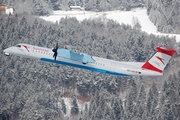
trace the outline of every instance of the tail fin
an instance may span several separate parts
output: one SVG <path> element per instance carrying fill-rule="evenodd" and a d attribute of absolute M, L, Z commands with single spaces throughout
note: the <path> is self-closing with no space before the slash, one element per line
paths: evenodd
<path fill-rule="evenodd" d="M 157 47 L 156 50 L 157 48 L 157 53 L 148 61 L 141 67 L 144 69 L 146 69 L 162 73 L 164 69 L 173 55 L 176 53 L 176 50 L 169 48 Z"/>

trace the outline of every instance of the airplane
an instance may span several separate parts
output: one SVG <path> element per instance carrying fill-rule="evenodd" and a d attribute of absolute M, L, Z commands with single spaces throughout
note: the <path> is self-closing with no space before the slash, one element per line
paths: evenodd
<path fill-rule="evenodd" d="M 85 53 L 81 53 L 71 49 L 70 45 L 65 45 L 65 47 L 63 48 L 59 48 L 57 43 L 55 48 L 51 49 L 32 45 L 28 44 L 21 43 L 3 50 L 6 56 L 10 56 L 12 54 L 17 56 L 36 59 L 41 60 L 47 62 L 55 63 L 65 65 L 71 66 L 79 68 L 86 69 L 98 72 L 103 73 L 119 76 L 158 76 L 163 75 L 163 71 L 166 66 L 171 58 L 176 52 L 176 50 L 174 49 L 161 47 L 157 46 L 157 52 L 146 62 L 123 62 L 97 57 L 89 55 Z"/>

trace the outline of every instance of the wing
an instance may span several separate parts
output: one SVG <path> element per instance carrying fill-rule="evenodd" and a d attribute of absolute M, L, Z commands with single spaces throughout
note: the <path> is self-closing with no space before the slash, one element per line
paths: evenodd
<path fill-rule="evenodd" d="M 89 55 L 84 53 L 80 53 L 74 52 L 68 49 L 58 49 L 58 55 L 56 56 L 69 59 L 80 62 L 85 63 L 93 63 L 96 61 L 92 58 L 93 57 Z"/>

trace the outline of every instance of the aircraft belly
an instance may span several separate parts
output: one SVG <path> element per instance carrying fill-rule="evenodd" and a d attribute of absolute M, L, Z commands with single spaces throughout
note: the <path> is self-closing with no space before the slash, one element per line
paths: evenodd
<path fill-rule="evenodd" d="M 80 62 L 69 59 L 58 57 L 56 61 L 54 59 L 48 58 L 41 58 L 40 60 L 49 62 L 53 62 L 54 63 L 66 65 L 75 67 L 89 70 L 98 72 L 110 74 L 120 76 L 133 76 L 150 75 L 154 75 L 152 76 L 157 75 L 155 76 L 159 75 L 163 75 L 161 73 L 153 72 L 148 70 L 144 70 L 140 67 L 142 66 L 138 66 L 131 64 L 124 63 L 118 62 L 120 63 L 116 63 L 110 62 L 112 63 L 101 61 L 98 60 L 100 59 L 95 58 L 95 61 L 98 62 L 103 62 L 107 65 L 103 66 L 102 66 L 94 64 L 86 63 L 88 64 L 83 64 Z"/>
<path fill-rule="evenodd" d="M 134 63 L 136 62 L 132 63 L 120 62 L 116 64 L 115 71 L 117 71 L 118 73 L 118 71 L 124 74 L 127 74 L 131 76 L 135 76 L 148 75 L 152 73 L 148 71 L 144 71 L 141 67 L 141 62 L 140 64 L 138 63 Z"/>
<path fill-rule="evenodd" d="M 48 62 L 52 62 L 54 63 L 66 65 L 80 68 L 85 69 L 87 69 L 93 71 L 104 73 L 113 74 L 111 75 L 125 76 L 129 76 L 129 75 L 118 72 L 113 71 L 109 69 L 107 69 L 104 67 L 99 67 L 95 65 L 89 64 L 85 64 L 85 65 L 79 62 L 74 61 L 67 59 L 61 58 L 55 61 L 55 60 L 48 58 L 41 58 L 40 60 Z"/>

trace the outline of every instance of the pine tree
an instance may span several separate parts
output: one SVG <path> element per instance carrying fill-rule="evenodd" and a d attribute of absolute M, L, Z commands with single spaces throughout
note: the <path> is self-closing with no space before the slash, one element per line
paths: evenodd
<path fill-rule="evenodd" d="M 113 104 L 112 107 L 113 111 L 115 115 L 116 119 L 117 120 L 121 119 L 122 115 L 123 117 L 123 112 L 122 101 L 118 99 L 120 98 L 113 98 L 115 99 Z"/>
<path fill-rule="evenodd" d="M 175 112 L 174 107 L 171 103 L 165 103 L 163 107 L 162 108 L 162 113 L 161 113 L 163 120 L 176 120 L 177 118 L 177 116 Z"/>
<path fill-rule="evenodd" d="M 84 112 L 83 113 L 83 117 L 84 119 L 82 120 L 88 120 L 88 106 L 89 105 L 85 104 Z"/>
<path fill-rule="evenodd" d="M 147 104 L 147 109 L 149 115 L 152 107 L 153 97 L 153 95 L 152 90 L 150 88 L 148 95 Z"/>
<path fill-rule="evenodd" d="M 73 98 L 71 110 L 71 115 L 75 115 L 79 113 L 79 110 L 77 102 L 75 95 Z"/>
<path fill-rule="evenodd" d="M 89 116 L 92 117 L 93 115 L 93 113 L 94 115 L 97 108 L 95 100 L 95 98 L 93 97 L 90 103 L 89 108 Z"/>
<path fill-rule="evenodd" d="M 99 106 L 96 111 L 94 116 L 96 120 L 97 119 L 99 120 L 102 119 L 103 119 L 103 111 Z"/>
<path fill-rule="evenodd" d="M 126 98 L 127 98 L 126 109 L 128 119 L 130 119 L 135 116 L 137 111 L 135 103 L 136 102 L 136 98 L 137 92 L 136 94 L 133 88 L 131 88 L 129 93 Z"/>
<path fill-rule="evenodd" d="M 151 89 L 153 93 L 154 105 L 153 107 L 155 108 L 158 104 L 158 97 L 159 93 L 155 82 L 153 82 L 152 87 L 149 89 Z"/>
<path fill-rule="evenodd" d="M 109 106 L 105 106 L 105 111 L 104 109 L 103 117 L 106 118 L 108 116 L 110 116 L 110 112 L 111 108 L 110 110 Z"/>
<path fill-rule="evenodd" d="M 61 101 L 61 108 L 64 114 L 66 114 L 66 106 L 63 98 Z"/>
<path fill-rule="evenodd" d="M 143 114 L 143 113 L 146 109 L 145 110 L 146 106 L 145 107 L 146 103 L 146 94 L 145 90 L 144 85 L 141 85 L 140 91 L 137 99 L 137 108 L 138 114 L 137 112 L 138 117 L 140 117 L 141 118 Z"/>
<path fill-rule="evenodd" d="M 153 81 L 153 83 L 150 89 L 147 98 L 148 96 L 147 102 L 147 106 L 148 116 L 154 116 L 155 114 L 155 110 L 158 105 L 158 90 L 155 83 Z"/>

